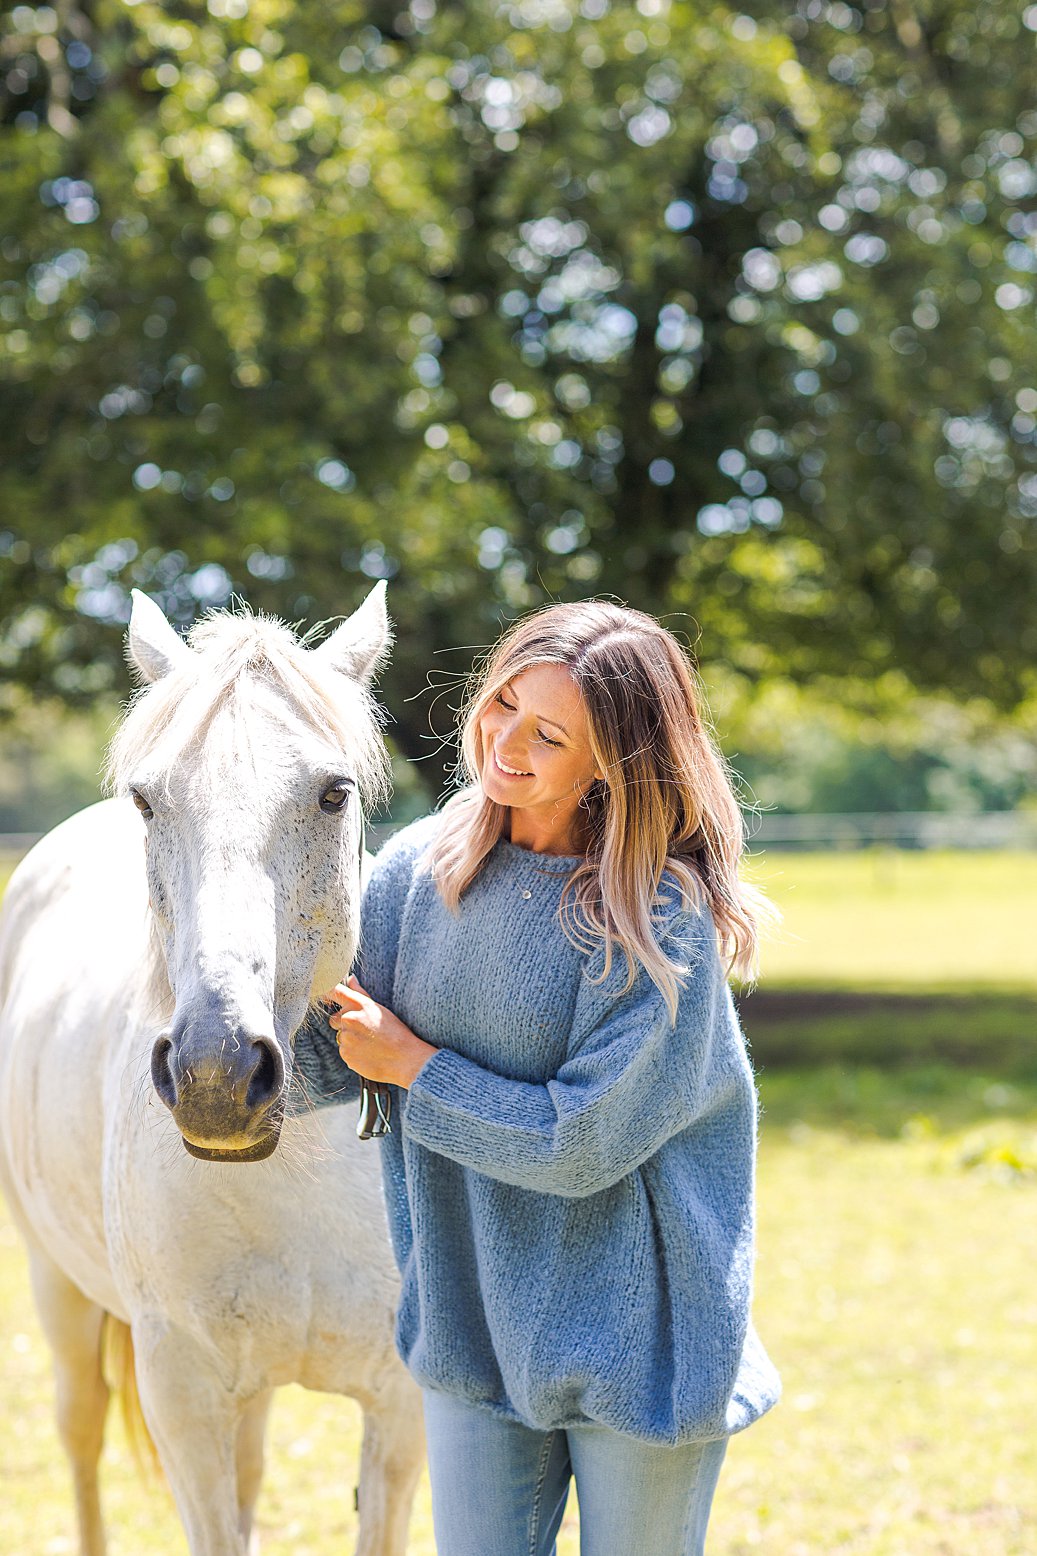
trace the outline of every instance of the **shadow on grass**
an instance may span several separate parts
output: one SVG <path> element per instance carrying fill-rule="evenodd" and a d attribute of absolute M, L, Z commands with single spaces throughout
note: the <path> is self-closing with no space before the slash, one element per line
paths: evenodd
<path fill-rule="evenodd" d="M 797 1123 L 895 1138 L 922 1128 L 941 1135 L 996 1123 L 1037 1124 L 1037 999 L 1021 995 L 859 994 L 843 991 L 764 991 L 739 998 L 739 1008 L 752 1053 L 768 1124 L 786 1128 Z"/>

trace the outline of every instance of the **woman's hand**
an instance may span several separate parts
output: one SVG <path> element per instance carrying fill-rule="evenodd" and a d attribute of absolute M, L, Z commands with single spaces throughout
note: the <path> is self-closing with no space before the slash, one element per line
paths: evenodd
<path fill-rule="evenodd" d="M 341 1007 L 340 1012 L 329 1017 L 329 1024 L 337 1031 L 340 1056 L 347 1065 L 365 1079 L 378 1083 L 389 1083 L 408 1088 L 426 1061 L 438 1050 L 420 1038 L 389 1010 L 372 999 L 352 976 L 325 997 Z"/>

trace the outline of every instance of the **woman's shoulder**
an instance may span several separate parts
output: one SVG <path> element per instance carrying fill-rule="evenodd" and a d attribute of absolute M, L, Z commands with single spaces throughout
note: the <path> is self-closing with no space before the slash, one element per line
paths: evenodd
<path fill-rule="evenodd" d="M 656 937 L 661 943 L 672 942 L 691 945 L 698 945 L 715 940 L 716 931 L 706 892 L 697 877 L 689 870 L 675 870 L 668 865 L 661 877 L 652 915 Z"/>
<path fill-rule="evenodd" d="M 662 876 L 650 907 L 651 932 L 657 949 L 671 965 L 681 984 L 717 960 L 717 937 L 705 893 L 694 888 L 696 884 L 667 869 Z M 588 1006 L 606 1009 L 618 998 L 634 1004 L 641 1000 L 653 1006 L 659 997 L 659 988 L 643 962 L 635 957 L 633 964 L 614 939 L 610 951 L 603 942 L 591 949 L 586 958 L 583 1000 Z"/>
<path fill-rule="evenodd" d="M 426 858 L 436 833 L 439 816 L 429 816 L 407 824 L 394 831 L 381 845 L 372 859 L 369 855 L 364 868 L 362 914 L 368 926 L 388 914 L 392 921 L 396 922 L 422 873 L 428 873 Z"/>
<path fill-rule="evenodd" d="M 369 879 L 374 882 L 387 876 L 402 877 L 412 870 L 424 856 L 435 840 L 442 822 L 442 813 L 436 812 L 408 823 L 394 830 L 379 847 L 370 866 Z"/>

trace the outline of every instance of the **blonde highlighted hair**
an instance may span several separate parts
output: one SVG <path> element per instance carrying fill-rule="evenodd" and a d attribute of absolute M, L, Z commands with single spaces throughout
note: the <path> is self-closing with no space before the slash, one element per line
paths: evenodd
<path fill-rule="evenodd" d="M 727 767 L 703 719 L 704 702 L 694 669 L 676 639 L 649 615 L 604 601 L 550 606 L 517 622 L 486 658 L 469 687 L 461 729 L 461 771 L 470 784 L 447 803 L 428 861 L 442 899 L 454 910 L 506 828 L 507 808 L 486 797 L 477 783 L 482 767 L 481 717 L 507 683 L 536 664 L 560 664 L 568 670 L 584 699 L 594 763 L 604 776 L 582 796 L 574 845 L 585 857 L 566 883 L 559 911 L 567 937 L 586 951 L 604 948 L 603 978 L 608 976 L 616 948 L 626 954 L 629 988 L 641 966 L 658 986 L 674 1019 L 680 987 L 689 967 L 670 959 L 659 942 L 654 914 L 666 870 L 687 903 L 708 905 L 728 969 L 748 978 L 756 964 L 759 918 L 771 910 L 762 895 L 739 880 L 738 867 L 745 840 L 741 811 Z"/>

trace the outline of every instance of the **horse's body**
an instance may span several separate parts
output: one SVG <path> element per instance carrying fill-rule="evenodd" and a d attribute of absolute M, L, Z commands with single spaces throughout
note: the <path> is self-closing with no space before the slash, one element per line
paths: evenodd
<path fill-rule="evenodd" d="M 353 1108 L 283 1118 L 295 1033 L 312 999 L 346 971 L 356 945 L 360 817 L 329 813 L 328 791 L 350 772 L 350 750 L 331 751 L 330 724 L 310 728 L 287 684 L 265 673 L 258 639 L 190 739 L 169 741 L 206 665 L 204 652 L 184 660 L 148 621 L 170 663 L 149 662 L 153 680 L 174 672 L 166 698 L 163 720 L 130 740 L 116 760 L 146 776 L 154 811 L 145 870 L 143 824 L 127 797 L 104 802 L 63 824 L 32 851 L 11 880 L 0 924 L 0 1181 L 27 1244 L 36 1302 L 55 1357 L 60 1428 L 73 1465 L 83 1556 L 101 1556 L 105 1546 L 97 1498 L 97 1464 L 108 1394 L 99 1352 L 106 1313 L 131 1327 L 141 1405 L 184 1523 L 192 1556 L 238 1556 L 247 1549 L 262 1465 L 263 1426 L 272 1388 L 289 1381 L 357 1397 L 365 1413 L 358 1553 L 401 1556 L 421 1451 L 420 1408 L 391 1342 L 397 1281 L 387 1240 L 375 1149 L 355 1139 Z M 322 675 L 356 668 L 340 641 L 338 665 L 329 654 Z M 346 1478 L 346 1466 L 328 1465 L 329 1482 Z"/>

